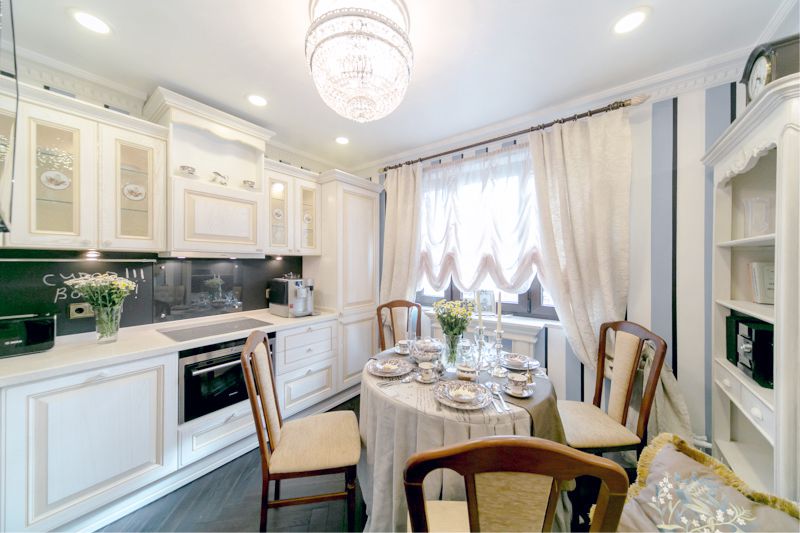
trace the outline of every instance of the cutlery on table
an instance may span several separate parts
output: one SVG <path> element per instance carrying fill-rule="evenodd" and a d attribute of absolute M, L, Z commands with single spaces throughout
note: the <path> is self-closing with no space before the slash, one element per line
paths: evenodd
<path fill-rule="evenodd" d="M 399 380 L 391 381 L 387 381 L 378 383 L 378 387 L 386 387 L 394 385 L 401 384 L 409 383 L 414 379 L 414 374 L 412 373 Z"/>
<path fill-rule="evenodd" d="M 505 411 L 510 412 L 511 410 L 500 393 L 500 388 L 499 384 L 493 382 L 488 384 L 490 389 L 496 396 L 499 400 L 502 406 Z"/>
<path fill-rule="evenodd" d="M 498 403 L 493 397 L 491 400 L 495 408 L 498 413 L 503 413 L 503 411 L 499 404 Z"/>

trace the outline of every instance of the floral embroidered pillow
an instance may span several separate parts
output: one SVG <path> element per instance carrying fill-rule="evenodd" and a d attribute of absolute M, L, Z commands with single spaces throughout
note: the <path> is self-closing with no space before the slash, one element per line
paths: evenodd
<path fill-rule="evenodd" d="M 651 446 L 658 445 L 654 455 L 643 453 L 638 474 L 646 480 L 637 479 L 637 484 L 632 487 L 620 521 L 619 531 L 684 531 L 691 532 L 710 531 L 800 531 L 796 505 L 758 493 L 751 493 L 733 473 L 721 464 L 671 435 L 665 435 L 655 439 Z M 687 455 L 687 447 L 690 454 L 703 463 Z"/>

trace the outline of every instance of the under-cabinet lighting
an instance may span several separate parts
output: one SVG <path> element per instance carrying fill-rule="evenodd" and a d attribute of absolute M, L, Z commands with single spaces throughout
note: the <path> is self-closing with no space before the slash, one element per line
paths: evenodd
<path fill-rule="evenodd" d="M 275 256 L 274 259 L 278 261 L 282 261 L 283 259 L 283 257 L 281 256 Z"/>
<path fill-rule="evenodd" d="M 87 250 L 84 256 L 87 260 L 93 261 L 97 261 L 98 259 L 101 255 L 97 250 L 93 249 L 88 249 L 90 250 Z"/>
<path fill-rule="evenodd" d="M 641 7 L 632 11 L 625 15 L 617 21 L 614 27 L 614 32 L 618 34 L 622 34 L 630 32 L 639 27 L 646 19 L 649 13 L 650 9 L 646 7 Z"/>
<path fill-rule="evenodd" d="M 73 18 L 80 24 L 87 29 L 96 33 L 104 34 L 108 34 L 111 30 L 109 25 L 99 18 L 91 14 L 80 11 L 75 11 L 73 14 Z"/>

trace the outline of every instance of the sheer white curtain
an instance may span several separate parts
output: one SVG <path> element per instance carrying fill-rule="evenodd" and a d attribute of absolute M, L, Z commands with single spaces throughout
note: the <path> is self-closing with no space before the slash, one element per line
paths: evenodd
<path fill-rule="evenodd" d="M 423 169 L 420 227 L 419 285 L 424 275 L 432 289 L 441 290 L 449 284 L 451 278 L 460 291 L 474 291 L 488 277 L 492 279 L 497 288 L 507 292 L 519 293 L 528 290 L 536 272 L 535 259 L 538 253 L 534 190 L 530 152 L 527 145 L 517 145 L 468 158 L 431 166 Z"/>

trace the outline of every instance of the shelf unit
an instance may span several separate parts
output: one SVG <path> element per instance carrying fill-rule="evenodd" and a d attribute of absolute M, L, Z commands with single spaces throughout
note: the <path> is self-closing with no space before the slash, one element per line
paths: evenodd
<path fill-rule="evenodd" d="M 800 298 L 800 241 L 798 205 L 800 194 L 800 75 L 794 74 L 773 82 L 720 137 L 703 158 L 703 162 L 714 169 L 714 241 L 712 275 L 712 352 L 714 356 L 712 397 L 714 454 L 725 462 L 752 488 L 794 500 L 798 500 L 798 425 L 798 350 L 800 346 L 800 314 L 798 310 Z M 763 387 L 726 358 L 726 318 L 733 312 L 774 324 L 774 390 Z M 753 304 L 749 263 L 765 261 L 775 263 L 775 305 Z M 774 220 L 768 220 L 763 234 L 749 235 L 745 202 L 753 198 L 774 200 Z"/>

